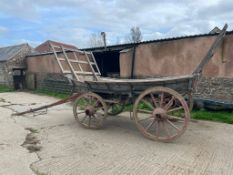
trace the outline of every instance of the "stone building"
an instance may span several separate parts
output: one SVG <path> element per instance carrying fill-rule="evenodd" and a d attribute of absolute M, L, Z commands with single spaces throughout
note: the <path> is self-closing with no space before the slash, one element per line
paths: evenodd
<path fill-rule="evenodd" d="M 0 84 L 3 84 L 7 85 L 12 86 L 16 89 L 19 89 L 24 87 L 25 83 L 25 72 L 27 67 L 26 66 L 26 61 L 25 59 L 26 55 L 30 53 L 32 49 L 28 44 L 19 44 L 21 45 L 16 45 L 5 47 L 1 47 L 0 50 Z"/>

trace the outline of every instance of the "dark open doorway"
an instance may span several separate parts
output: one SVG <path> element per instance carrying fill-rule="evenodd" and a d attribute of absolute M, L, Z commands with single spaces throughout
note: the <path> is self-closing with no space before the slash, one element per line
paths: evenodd
<path fill-rule="evenodd" d="M 93 52 L 94 55 L 97 63 L 99 67 L 101 74 L 104 77 L 113 77 L 118 78 L 120 75 L 120 67 L 119 63 L 120 51 L 104 51 L 102 52 Z"/>
<path fill-rule="evenodd" d="M 14 89 L 16 89 L 16 90 L 25 88 L 25 69 L 24 69 L 17 68 L 13 69 L 13 77 Z"/>

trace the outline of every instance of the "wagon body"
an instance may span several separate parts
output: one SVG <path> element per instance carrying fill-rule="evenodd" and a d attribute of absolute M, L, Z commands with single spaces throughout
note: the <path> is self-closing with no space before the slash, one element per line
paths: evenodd
<path fill-rule="evenodd" d="M 193 75 L 188 75 L 184 76 L 178 76 L 157 78 L 139 79 L 120 79 L 104 78 L 97 81 L 86 81 L 84 82 L 74 81 L 76 88 L 77 86 L 77 91 L 83 92 L 87 92 L 90 91 L 99 94 L 108 94 L 113 95 L 111 94 L 120 95 L 137 95 L 141 93 L 143 91 L 149 88 L 157 86 L 167 87 L 172 89 L 180 93 L 189 93 L 192 91 L 195 78 L 195 76 Z"/>

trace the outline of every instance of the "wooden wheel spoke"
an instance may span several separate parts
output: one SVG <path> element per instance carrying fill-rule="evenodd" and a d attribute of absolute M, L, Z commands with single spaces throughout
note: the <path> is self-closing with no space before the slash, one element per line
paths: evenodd
<path fill-rule="evenodd" d="M 93 96 L 90 96 L 89 99 L 90 105 L 91 105 L 95 106 L 93 104 L 95 103 L 92 103 L 96 101 L 95 100 Z"/>
<path fill-rule="evenodd" d="M 159 106 L 158 102 L 157 104 L 158 100 L 157 102 L 153 94 L 151 92 L 150 95 L 154 105 L 154 107 L 158 108 Z"/>
<path fill-rule="evenodd" d="M 174 116 L 170 115 L 168 115 L 168 120 L 171 120 L 169 121 L 173 120 L 178 121 L 176 120 L 182 121 L 186 120 L 185 119 L 181 117 Z"/>
<path fill-rule="evenodd" d="M 84 111 L 80 111 L 76 113 L 78 115 L 86 112 Z"/>
<path fill-rule="evenodd" d="M 93 105 L 93 107 L 97 108 L 98 106 L 98 101 L 97 99 Z"/>
<path fill-rule="evenodd" d="M 175 98 L 173 95 L 172 97 L 167 104 L 166 104 L 164 108 L 167 110 L 171 107 Z"/>
<path fill-rule="evenodd" d="M 160 103 L 160 107 L 162 107 L 164 100 L 164 92 L 161 93 Z"/>
<path fill-rule="evenodd" d="M 86 120 L 87 116 L 86 114 L 80 122 L 82 123 Z"/>
<path fill-rule="evenodd" d="M 177 126 L 167 119 L 166 120 L 168 124 L 169 124 L 178 131 L 181 131 L 181 129 L 177 127 Z"/>
<path fill-rule="evenodd" d="M 147 110 L 143 109 L 137 109 L 138 112 L 149 114 L 152 114 L 152 111 Z"/>
<path fill-rule="evenodd" d="M 91 116 L 89 116 L 88 125 L 88 127 L 90 127 L 91 121 Z"/>
<path fill-rule="evenodd" d="M 148 117 L 144 119 L 138 120 L 138 122 L 146 121 L 147 120 L 153 118 L 153 116 L 149 116 L 151 117 Z"/>
<path fill-rule="evenodd" d="M 104 118 L 104 113 L 98 112 L 95 113 L 96 118 Z M 103 110 L 103 112 L 104 112 L 104 111 Z"/>
<path fill-rule="evenodd" d="M 147 131 L 151 128 L 156 121 L 156 119 L 155 119 L 148 125 L 147 126 L 145 129 Z"/>
<path fill-rule="evenodd" d="M 168 137 L 170 137 L 170 134 L 167 127 L 165 126 L 165 122 L 161 122 L 164 124 L 162 125 Z"/>
<path fill-rule="evenodd" d="M 167 113 L 173 112 L 183 109 L 182 105 L 181 107 L 178 107 L 168 110 Z"/>

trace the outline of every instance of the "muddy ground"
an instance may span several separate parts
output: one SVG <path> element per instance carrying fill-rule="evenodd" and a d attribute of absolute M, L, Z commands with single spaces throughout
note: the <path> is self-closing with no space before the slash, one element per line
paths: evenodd
<path fill-rule="evenodd" d="M 75 120 L 72 113 L 72 106 L 68 104 L 61 105 L 39 113 L 30 114 L 22 116 L 10 116 L 14 112 L 32 108 L 57 101 L 57 99 L 50 97 L 21 92 L 0 93 L 0 158 L 0 174 L 16 175 L 47 174 L 61 175 L 66 174 L 129 174 L 202 174 L 214 175 L 224 174 L 233 175 L 233 125 L 203 121 L 191 122 L 185 134 L 175 141 L 171 143 L 163 143 L 151 141 L 143 137 L 136 128 L 130 119 L 128 113 L 124 113 L 117 117 L 108 117 L 103 130 L 91 130 L 85 129 L 78 125 Z"/>

